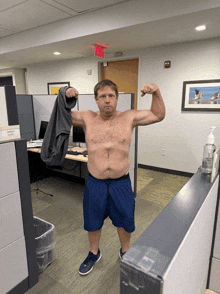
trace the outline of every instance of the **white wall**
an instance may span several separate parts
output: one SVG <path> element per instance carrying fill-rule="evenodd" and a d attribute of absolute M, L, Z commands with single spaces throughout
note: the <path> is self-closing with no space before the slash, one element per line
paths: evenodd
<path fill-rule="evenodd" d="M 14 74 L 13 78 L 14 80 L 14 84 L 16 88 L 16 93 L 19 94 L 26 94 L 26 86 L 25 73 L 25 69 L 19 68 L 14 68 Z"/>
<path fill-rule="evenodd" d="M 60 82 L 68 82 L 78 90 L 80 94 L 92 94 L 94 86 L 98 80 L 98 72 L 97 59 L 91 58 L 82 58 L 80 59 L 66 60 L 59 62 L 52 63 L 36 64 L 27 68 L 27 78 L 28 90 L 29 94 L 48 94 L 47 83 Z M 92 69 L 92 75 L 88 75 L 87 72 L 88 69 Z"/>
<path fill-rule="evenodd" d="M 13 84 L 16 88 L 16 94 L 26 94 L 26 88 L 25 73 L 25 69 L 19 68 L 10 68 L 6 69 L 1 69 L 0 72 L 0 78 L 3 77 L 12 76 Z"/>
<path fill-rule="evenodd" d="M 165 102 L 166 110 L 166 118 L 160 123 L 149 126 L 139 127 L 138 163 L 148 165 L 164 168 L 187 172 L 196 172 L 202 161 L 203 146 L 209 133 L 210 126 L 214 125 L 219 126 L 220 116 L 220 112 L 181 112 L 182 94 L 183 81 L 209 79 L 220 79 L 220 39 L 214 39 L 196 42 L 177 44 L 127 52 L 123 57 L 128 58 L 139 57 L 139 90 L 144 83 L 154 83 L 158 85 L 160 89 Z M 55 82 L 70 81 L 71 85 L 75 87 L 82 94 L 92 94 L 94 86 L 98 81 L 98 62 L 103 61 L 94 57 L 81 59 L 69 60 L 60 62 L 34 65 L 27 68 L 27 83 L 29 94 L 47 94 L 47 82 Z M 142 97 L 138 96 L 138 109 L 149 109 L 151 102 L 151 96 Z M 216 137 L 216 147 L 220 146 L 220 128 L 215 131 Z M 164 69 L 164 60 L 171 60 L 171 69 Z M 92 69 L 92 75 L 87 75 L 87 69 Z M 162 156 L 162 149 L 165 149 L 165 156 Z M 108 61 L 113 58 L 108 57 Z"/>
<path fill-rule="evenodd" d="M 147 165 L 194 173 L 201 164 L 203 150 L 203 146 L 209 133 L 209 129 L 211 125 L 220 126 L 220 112 L 181 112 L 182 94 L 183 81 L 195 80 L 216 79 L 220 79 L 220 47 L 220 39 L 216 40 L 211 40 L 173 45 L 149 49 L 142 52 L 140 66 L 140 84 L 147 82 L 158 84 L 165 102 L 166 108 L 166 117 L 161 123 L 145 127 L 139 127 L 139 158 L 138 162 Z M 150 101 L 146 104 L 146 98 L 139 98 L 138 105 L 139 110 L 150 106 Z M 220 128 L 216 130 L 216 146 L 220 146 Z M 164 69 L 163 64 L 165 60 L 171 60 L 171 69 Z M 162 156 L 162 149 L 165 149 L 165 156 Z"/>

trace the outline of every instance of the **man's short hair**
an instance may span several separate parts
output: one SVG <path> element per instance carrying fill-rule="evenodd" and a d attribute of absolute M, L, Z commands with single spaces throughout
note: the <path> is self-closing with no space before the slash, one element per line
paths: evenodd
<path fill-rule="evenodd" d="M 112 90 L 114 90 L 116 94 L 116 97 L 118 97 L 118 88 L 116 84 L 110 80 L 107 79 L 103 80 L 96 84 L 94 88 L 94 94 L 96 99 L 98 95 L 98 90 L 99 90 L 105 87 L 106 86 L 110 86 Z"/>

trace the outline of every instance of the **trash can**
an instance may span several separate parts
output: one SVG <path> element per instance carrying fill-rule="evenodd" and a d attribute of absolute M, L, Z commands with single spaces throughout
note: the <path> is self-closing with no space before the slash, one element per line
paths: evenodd
<path fill-rule="evenodd" d="M 55 246 L 56 243 L 55 238 L 55 229 L 54 225 L 39 218 L 34 216 L 35 239 L 36 245 L 36 253 L 37 261 L 39 272 L 42 272 L 54 261 L 56 257 Z"/>

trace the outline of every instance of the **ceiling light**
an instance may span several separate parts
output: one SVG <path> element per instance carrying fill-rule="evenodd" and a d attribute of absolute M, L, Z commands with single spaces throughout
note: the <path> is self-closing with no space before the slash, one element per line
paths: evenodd
<path fill-rule="evenodd" d="M 201 31 L 206 29 L 206 26 L 204 25 L 200 25 L 202 26 L 198 26 L 195 28 L 197 31 Z"/>
<path fill-rule="evenodd" d="M 52 54 L 56 55 L 60 55 L 62 53 L 58 52 L 55 52 Z"/>

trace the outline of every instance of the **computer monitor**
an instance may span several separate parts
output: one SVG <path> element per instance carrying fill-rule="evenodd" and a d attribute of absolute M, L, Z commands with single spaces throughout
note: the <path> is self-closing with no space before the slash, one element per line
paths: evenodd
<path fill-rule="evenodd" d="M 47 128 L 48 122 L 46 121 L 41 121 L 40 129 L 39 134 L 38 140 L 39 139 L 44 139 L 44 136 Z"/>
<path fill-rule="evenodd" d="M 79 126 L 73 126 L 73 142 L 76 143 L 85 143 L 85 134 L 83 128 Z"/>

